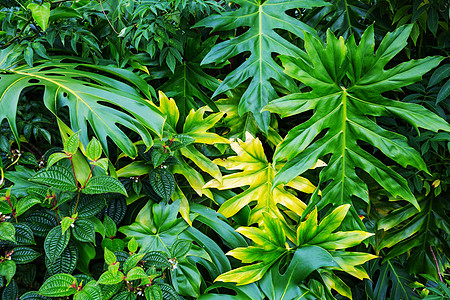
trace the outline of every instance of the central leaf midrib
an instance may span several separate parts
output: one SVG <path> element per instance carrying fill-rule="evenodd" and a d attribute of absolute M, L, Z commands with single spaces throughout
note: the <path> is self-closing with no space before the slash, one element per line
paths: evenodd
<path fill-rule="evenodd" d="M 341 181 L 342 181 L 341 185 L 345 185 L 346 169 L 346 157 L 345 152 L 347 148 L 346 145 L 346 133 L 347 111 L 347 92 L 345 88 L 341 88 L 343 89 L 342 100 L 342 125 L 341 129 L 342 133 L 342 140 L 343 138 L 342 145 L 341 155 L 342 157 L 342 172 Z M 344 186 L 342 186 L 341 191 L 341 200 L 344 199 Z"/>

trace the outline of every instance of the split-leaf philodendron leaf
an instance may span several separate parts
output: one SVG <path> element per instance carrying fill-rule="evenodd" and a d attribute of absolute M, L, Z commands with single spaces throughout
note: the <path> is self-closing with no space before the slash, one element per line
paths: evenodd
<path fill-rule="evenodd" d="M 406 46 L 413 25 L 408 25 L 399 28 L 385 37 L 375 52 L 375 46 L 373 25 L 364 32 L 358 47 L 352 35 L 345 44 L 343 37 L 337 39 L 329 30 L 327 34 L 327 45 L 305 32 L 305 50 L 297 58 L 281 56 L 286 73 L 312 88 L 312 92 L 292 94 L 273 101 L 265 109 L 278 113 L 283 117 L 314 110 L 313 116 L 307 121 L 292 129 L 277 149 L 275 155 L 276 162 L 288 160 L 275 178 L 273 187 L 281 183 L 286 183 L 313 166 L 319 158 L 331 153 L 328 165 L 321 171 L 320 178 L 321 183 L 329 182 L 324 190 L 322 200 L 313 199 L 307 211 L 311 209 L 317 204 L 320 209 L 329 204 L 336 206 L 351 202 L 352 195 L 369 202 L 368 189 L 366 183 L 357 175 L 356 167 L 366 172 L 394 197 L 399 196 L 419 208 L 415 198 L 409 189 L 406 180 L 389 167 L 359 146 L 358 141 L 366 142 L 377 148 L 389 158 L 404 167 L 410 165 L 420 170 L 427 171 L 426 165 L 418 151 L 409 146 L 405 137 L 400 134 L 387 130 L 378 125 L 374 117 L 389 116 L 403 119 L 415 127 L 419 127 L 433 131 L 444 130 L 450 131 L 449 124 L 420 105 L 391 100 L 385 97 L 380 93 L 394 90 L 413 83 L 421 79 L 422 75 L 438 65 L 444 59 L 440 57 L 428 57 L 423 59 L 408 61 L 389 69 L 385 70 L 387 63 Z M 351 209 L 354 221 L 359 223 L 360 228 L 364 228 L 355 210 Z M 358 227 L 356 223 L 350 227 Z M 316 139 L 323 133 L 323 137 Z"/>
<path fill-rule="evenodd" d="M 329 270 L 336 270 L 343 271 L 360 279 L 369 278 L 361 264 L 377 257 L 368 253 L 337 251 L 356 246 L 374 234 L 363 231 L 337 231 L 351 205 L 346 204 L 338 207 L 319 222 L 317 209 L 312 210 L 306 221 L 300 223 L 297 229 L 297 235 L 294 241 L 295 247 L 291 247 L 286 241 L 286 235 L 279 218 L 274 218 L 267 214 L 263 214 L 263 223 L 260 228 L 252 227 L 241 227 L 236 230 L 253 241 L 254 245 L 234 249 L 226 253 L 248 264 L 220 275 L 215 281 L 235 282 L 239 285 L 252 283 L 261 279 L 261 286 L 266 286 L 263 290 L 270 291 L 271 299 L 285 299 L 274 294 L 284 294 L 277 291 L 284 284 L 289 285 L 292 280 L 298 280 L 297 285 L 313 271 L 323 267 L 333 267 Z M 294 253 L 290 265 L 283 276 L 279 272 L 279 267 L 276 262 L 282 262 L 281 257 Z M 284 279 L 268 284 L 267 281 L 277 280 L 281 277 L 286 277 Z M 266 274 L 269 269 L 270 274 Z"/>
<path fill-rule="evenodd" d="M 229 170 L 241 170 L 243 171 L 224 176 L 221 183 L 216 178 L 206 184 L 205 188 L 231 189 L 248 186 L 243 192 L 229 199 L 223 203 L 218 212 L 223 214 L 226 218 L 234 215 L 251 202 L 256 200 L 257 204 L 252 210 L 249 221 L 250 224 L 263 222 L 262 214 L 267 213 L 272 217 L 284 220 L 283 214 L 277 205 L 281 205 L 300 216 L 306 207 L 304 203 L 293 194 L 285 189 L 285 185 L 291 187 L 306 193 L 313 193 L 315 186 L 310 181 L 302 177 L 293 178 L 287 185 L 281 184 L 273 187 L 273 180 L 277 171 L 267 159 L 261 141 L 247 133 L 246 141 L 237 140 L 231 143 L 232 149 L 236 152 L 237 156 L 233 156 L 224 160 L 220 159 L 213 160 L 217 165 L 222 166 Z M 285 223 L 286 231 L 288 231 L 288 227 Z"/>
<path fill-rule="evenodd" d="M 70 121 L 72 130 L 76 132 L 80 131 L 80 139 L 86 146 L 89 142 L 88 133 L 88 123 L 92 128 L 106 153 L 107 151 L 107 137 L 111 138 L 113 142 L 129 156 L 133 157 L 137 156 L 136 148 L 118 124 L 122 125 L 136 132 L 140 135 L 147 146 L 153 145 L 150 130 L 160 135 L 162 131 L 164 120 L 157 108 L 150 101 L 145 99 L 132 87 L 126 84 L 95 72 L 97 69 L 128 81 L 132 81 L 145 93 L 147 97 L 151 97 L 148 85 L 138 76 L 128 71 L 107 67 L 68 63 L 48 62 L 31 68 L 25 65 L 12 69 L 7 70 L 7 73 L 0 73 L 0 120 L 7 119 L 17 141 L 19 140 L 16 122 L 17 106 L 22 91 L 28 87 L 45 86 L 43 100 L 46 106 L 53 114 L 58 115 L 60 108 L 65 106 L 69 108 Z M 120 109 L 114 108 L 110 105 L 120 107 Z M 82 69 L 89 68 L 90 72 Z M 119 110 L 124 109 L 127 113 Z"/>
<path fill-rule="evenodd" d="M 201 64 L 220 63 L 244 52 L 251 52 L 250 57 L 241 65 L 227 76 L 214 93 L 213 97 L 236 87 L 247 80 L 252 79 L 240 102 L 239 112 L 242 116 L 247 112 L 252 112 L 259 127 L 266 132 L 269 127 L 270 114 L 266 112 L 261 113 L 261 109 L 271 100 L 278 96 L 270 80 L 275 80 L 283 87 L 294 92 L 297 88 L 295 83 L 290 77 L 283 73 L 283 69 L 272 58 L 273 53 L 296 56 L 298 55 L 299 49 L 279 35 L 275 30 L 282 29 L 302 38 L 305 32 L 315 33 L 314 29 L 294 18 L 287 15 L 286 11 L 299 8 L 308 8 L 327 5 L 327 3 L 319 0 L 297 0 L 293 1 L 277 0 L 249 0 L 234 0 L 233 2 L 240 6 L 237 10 L 209 16 L 197 23 L 196 27 L 204 26 L 212 27 L 214 31 L 224 31 L 244 27 L 250 27 L 245 33 L 215 46 L 211 50 L 203 60 Z"/>

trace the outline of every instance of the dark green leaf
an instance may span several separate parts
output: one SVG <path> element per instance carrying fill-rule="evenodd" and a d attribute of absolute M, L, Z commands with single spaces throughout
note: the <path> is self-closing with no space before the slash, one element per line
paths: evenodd
<path fill-rule="evenodd" d="M 53 264 L 56 260 L 62 254 L 68 243 L 70 238 L 70 231 L 66 231 L 63 235 L 62 232 L 61 226 L 57 226 L 50 231 L 45 239 L 44 244 L 44 248 L 46 256 L 49 260 L 49 264 Z"/>
<path fill-rule="evenodd" d="M 171 197 L 174 191 L 175 187 L 175 182 L 173 176 L 167 169 L 163 168 L 156 168 L 149 173 L 149 177 L 150 183 L 154 191 L 161 197 L 165 200 L 168 201 Z"/>
<path fill-rule="evenodd" d="M 83 190 L 83 193 L 88 194 L 92 194 L 113 193 L 118 193 L 127 196 L 127 193 L 120 181 L 115 178 L 108 176 L 95 176 L 90 179 Z"/>
<path fill-rule="evenodd" d="M 76 191 L 77 187 L 73 173 L 64 167 L 56 165 L 54 165 L 47 169 L 43 169 L 38 172 L 30 178 L 31 181 L 47 185 L 61 190 L 62 191 L 67 191 L 72 192 Z"/>
<path fill-rule="evenodd" d="M 42 254 L 40 253 L 35 250 L 28 247 L 17 247 L 12 250 L 14 251 L 11 257 L 17 264 L 25 264 L 29 263 L 34 260 Z"/>
<path fill-rule="evenodd" d="M 75 293 L 76 291 L 73 285 L 77 283 L 76 279 L 72 276 L 68 274 L 56 274 L 47 279 L 39 289 L 38 293 L 44 296 L 53 297 L 58 297 L 69 296 Z"/>

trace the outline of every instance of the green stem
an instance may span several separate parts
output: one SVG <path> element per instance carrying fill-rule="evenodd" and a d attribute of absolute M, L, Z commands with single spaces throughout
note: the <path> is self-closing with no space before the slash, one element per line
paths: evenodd
<path fill-rule="evenodd" d="M 80 188 L 78 182 L 76 175 L 74 166 L 72 156 L 69 156 L 68 158 L 71 164 L 72 170 L 74 177 L 74 178 L 76 185 L 77 190 L 78 192 Z"/>
<path fill-rule="evenodd" d="M 78 193 L 76 202 L 72 215 L 76 213 L 78 204 L 79 202 L 81 192 L 79 190 Z"/>

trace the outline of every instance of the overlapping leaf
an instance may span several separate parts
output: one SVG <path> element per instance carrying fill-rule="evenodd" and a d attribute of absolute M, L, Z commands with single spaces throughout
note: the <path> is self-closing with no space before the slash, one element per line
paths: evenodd
<path fill-rule="evenodd" d="M 293 1 L 277 0 L 252 0 L 248 1 L 242 0 L 233 0 L 240 7 L 236 10 L 223 13 L 219 15 L 213 15 L 202 20 L 196 24 L 197 27 L 204 26 L 211 27 L 216 31 L 224 31 L 244 27 L 249 27 L 246 32 L 230 40 L 217 44 L 203 60 L 201 64 L 218 63 L 223 62 L 239 54 L 246 52 L 251 53 L 247 60 L 227 76 L 214 93 L 213 97 L 236 87 L 247 80 L 252 79 L 240 102 L 239 111 L 241 115 L 247 112 L 252 112 L 258 125 L 264 131 L 268 131 L 270 116 L 268 112 L 260 113 L 261 109 L 271 100 L 276 98 L 277 94 L 271 80 L 278 82 L 282 87 L 293 91 L 297 88 L 294 81 L 284 73 L 282 69 L 272 58 L 273 53 L 297 56 L 299 49 L 279 35 L 276 30 L 281 29 L 303 38 L 303 31 L 314 33 L 313 29 L 296 19 L 287 15 L 286 11 L 298 8 L 309 8 L 327 5 L 327 3 L 319 0 L 297 0 Z"/>
<path fill-rule="evenodd" d="M 286 185 L 282 184 L 273 187 L 273 181 L 277 171 L 267 159 L 261 141 L 247 133 L 247 137 L 245 142 L 239 139 L 231 144 L 232 149 L 237 153 L 237 156 L 230 157 L 224 160 L 220 159 L 213 160 L 215 163 L 230 170 L 241 170 L 243 171 L 224 176 L 222 183 L 215 179 L 206 184 L 204 188 L 232 189 L 240 187 L 250 186 L 245 191 L 227 200 L 220 208 L 218 212 L 227 217 L 233 216 L 252 201 L 256 201 L 257 205 L 252 210 L 249 222 L 251 224 L 256 222 L 261 223 L 263 219 L 262 215 L 264 212 L 275 218 L 284 219 L 283 215 L 278 205 L 282 205 L 299 216 L 301 215 L 306 206 L 301 200 L 285 189 L 285 185 L 294 188 L 306 193 L 313 193 L 315 186 L 310 181 L 302 177 L 297 177 L 292 180 Z"/>
<path fill-rule="evenodd" d="M 357 175 L 356 167 L 366 172 L 394 197 L 399 196 L 418 207 L 417 202 L 407 185 L 406 180 L 376 158 L 361 148 L 358 142 L 363 141 L 379 149 L 388 157 L 402 166 L 410 165 L 420 170 L 426 171 L 426 165 L 418 152 L 409 146 L 405 137 L 397 133 L 384 129 L 377 124 L 373 117 L 385 116 L 398 117 L 417 127 L 435 131 L 442 130 L 450 130 L 449 124 L 420 105 L 396 101 L 383 97 L 381 93 L 400 88 L 420 80 L 423 74 L 438 65 L 443 57 L 430 57 L 423 59 L 409 61 L 387 70 L 383 69 L 393 57 L 405 47 L 412 25 L 399 28 L 385 37 L 375 53 L 374 31 L 372 26 L 367 29 L 357 47 L 354 37 L 350 37 L 346 45 L 343 38 L 338 39 L 328 30 L 327 46 L 309 34 L 305 34 L 305 51 L 297 58 L 285 57 L 281 58 L 288 74 L 301 81 L 312 88 L 311 92 L 294 94 L 275 100 L 267 106 L 268 111 L 280 113 L 283 117 L 301 113 L 314 109 L 314 114 L 309 120 L 292 129 L 277 149 L 275 156 L 277 162 L 288 161 L 275 177 L 274 186 L 288 182 L 314 165 L 318 159 L 328 154 L 332 154 L 327 166 L 320 174 L 320 182 L 329 182 L 324 190 L 322 199 L 311 202 L 310 209 L 317 203 L 319 208 L 324 208 L 327 204 L 338 205 L 351 202 L 351 197 L 355 196 L 368 202 L 368 189 L 366 183 Z M 353 208 L 354 222 L 360 222 L 349 226 L 364 228 Z"/>
<path fill-rule="evenodd" d="M 177 99 L 177 103 L 181 112 L 184 116 L 188 114 L 191 109 L 197 109 L 199 105 L 195 102 L 199 100 L 213 109 L 217 107 L 202 87 L 212 92 L 216 90 L 219 85 L 219 81 L 215 78 L 205 73 L 200 66 L 201 61 L 217 40 L 217 36 L 210 38 L 202 43 L 200 37 L 192 38 L 188 39 L 184 55 L 184 61 L 176 67 L 174 73 L 170 75 L 169 80 L 159 88 L 169 96 Z"/>
<path fill-rule="evenodd" d="M 312 271 L 324 267 L 333 267 L 329 270 L 338 270 L 346 272 L 360 279 L 368 278 L 367 273 L 361 265 L 367 261 L 377 257 L 368 253 L 338 251 L 358 245 L 373 234 L 363 231 L 336 231 L 341 224 L 350 206 L 346 204 L 335 209 L 318 223 L 317 209 L 313 210 L 306 221 L 300 223 L 297 229 L 297 236 L 294 241 L 295 247 L 291 248 L 286 242 L 286 235 L 280 220 L 271 217 L 267 214 L 263 215 L 263 224 L 261 228 L 249 227 L 241 227 L 236 230 L 256 243 L 246 248 L 237 248 L 226 253 L 246 263 L 252 263 L 220 275 L 215 281 L 235 282 L 239 285 L 251 283 L 261 279 L 263 290 L 270 299 L 283 299 L 288 289 L 290 294 L 299 290 L 298 286 Z M 284 256 L 294 252 L 290 265 L 284 273 L 280 275 L 279 266 L 275 264 Z"/>
<path fill-rule="evenodd" d="M 369 11 L 370 5 L 364 1 L 352 0 L 334 0 L 330 2 L 331 6 L 328 6 L 311 9 L 304 18 L 304 22 L 316 28 L 319 23 L 321 28 L 329 28 L 339 36 L 346 38 L 353 34 L 360 37 L 367 25 L 363 24 Z M 321 32 L 326 35 L 325 31 Z M 320 31 L 318 35 L 321 35 Z M 364 18 L 360 17 L 364 16 Z"/>
<path fill-rule="evenodd" d="M 172 99 L 167 98 L 164 94 L 160 92 L 160 110 L 168 117 L 164 129 L 164 134 L 170 138 L 179 134 L 188 136 L 194 139 L 194 143 L 217 144 L 229 144 L 228 140 L 209 130 L 221 119 L 224 113 L 215 113 L 203 118 L 207 107 L 203 107 L 197 110 L 191 110 L 186 119 L 183 125 L 183 132 L 178 132 L 176 130 L 180 115 L 176 102 Z M 197 165 L 203 171 L 220 181 L 222 176 L 217 165 L 199 151 L 191 144 L 179 150 L 179 155 L 176 157 L 179 158 L 180 164 L 174 166 L 174 172 L 185 176 L 195 191 L 200 195 L 205 195 L 212 198 L 212 194 L 207 190 L 203 188 L 204 180 L 201 174 L 186 163 L 183 157 L 187 158 Z"/>
<path fill-rule="evenodd" d="M 122 125 L 138 133 L 148 147 L 152 145 L 151 131 L 161 135 L 164 121 L 158 110 L 150 101 L 143 99 L 135 89 L 128 85 L 112 78 L 114 76 L 133 82 L 144 92 L 146 97 L 151 97 L 148 85 L 136 75 L 128 71 L 107 67 L 93 66 L 71 63 L 48 62 L 35 67 L 21 66 L 0 75 L 0 120 L 7 119 L 17 140 L 19 140 L 16 124 L 17 106 L 20 94 L 28 87 L 45 86 L 43 99 L 46 106 L 53 114 L 58 115 L 60 108 L 65 106 L 69 108 L 71 127 L 73 131 L 80 131 L 80 139 L 86 146 L 88 142 L 88 123 L 100 141 L 105 151 L 107 151 L 107 137 L 111 138 L 127 155 L 133 157 L 137 156 L 137 150 L 131 141 L 119 126 Z M 95 69 L 109 73 L 110 77 L 97 74 Z M 91 68 L 90 73 L 82 68 Z"/>

